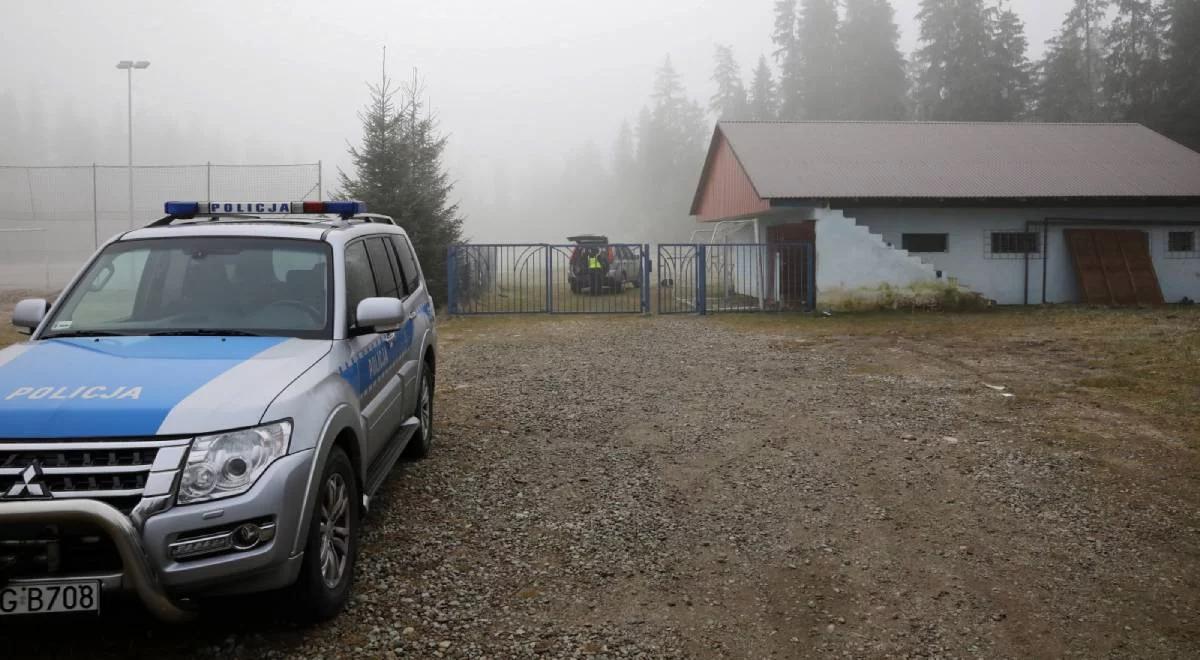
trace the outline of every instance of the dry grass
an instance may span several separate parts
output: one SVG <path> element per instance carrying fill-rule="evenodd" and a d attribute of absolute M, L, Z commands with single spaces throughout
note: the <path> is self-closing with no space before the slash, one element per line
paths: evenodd
<path fill-rule="evenodd" d="M 1014 369 L 1015 374 L 1029 379 L 1029 386 L 1062 393 L 1062 385 L 1070 386 L 1070 394 L 1105 408 L 1131 411 L 1156 428 L 1195 439 L 1200 437 L 1200 417 L 1197 406 L 1200 399 L 1200 307 L 1178 307 L 1142 310 L 1122 310 L 1075 307 L 1007 308 L 964 314 L 885 312 L 824 316 L 721 316 L 718 322 L 749 330 L 827 338 L 871 337 L 910 340 L 932 355 L 944 355 L 947 360 L 963 359 L 984 367 L 1002 362 L 1023 364 L 1023 369 Z M 1052 373 L 1067 382 L 1037 382 L 1038 376 Z"/>

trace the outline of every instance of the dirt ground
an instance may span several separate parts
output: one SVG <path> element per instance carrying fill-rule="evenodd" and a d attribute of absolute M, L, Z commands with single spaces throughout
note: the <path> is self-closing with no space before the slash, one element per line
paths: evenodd
<path fill-rule="evenodd" d="M 1200 658 L 1200 312 L 1190 309 L 1132 312 L 1066 309 L 959 315 L 878 315 L 835 317 L 443 319 L 436 450 L 427 461 L 399 466 L 367 520 L 354 601 L 335 622 L 303 631 L 279 620 L 258 600 L 243 600 L 188 627 L 163 627 L 135 613 L 0 632 L 16 657 L 593 657 L 1169 657 Z"/>

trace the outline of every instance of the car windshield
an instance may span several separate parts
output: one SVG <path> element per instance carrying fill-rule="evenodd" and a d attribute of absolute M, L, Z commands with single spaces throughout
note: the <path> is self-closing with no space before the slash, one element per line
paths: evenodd
<path fill-rule="evenodd" d="M 98 256 L 68 294 L 41 337 L 132 335 L 253 335 L 307 338 L 331 338 L 333 310 L 329 297 L 331 251 L 321 242 L 289 239 L 242 237 L 182 237 L 177 238 L 125 241 L 111 244 Z"/>

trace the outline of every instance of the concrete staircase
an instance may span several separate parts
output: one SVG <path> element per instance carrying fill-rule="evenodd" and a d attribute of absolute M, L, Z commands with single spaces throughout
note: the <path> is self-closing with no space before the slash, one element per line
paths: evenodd
<path fill-rule="evenodd" d="M 871 233 L 867 227 L 856 223 L 854 218 L 837 209 L 819 209 L 816 233 L 818 261 L 817 270 L 818 289 L 844 289 L 875 288 L 883 283 L 903 287 L 923 282 L 938 281 L 937 269 L 905 250 L 889 246 L 880 235 Z"/>

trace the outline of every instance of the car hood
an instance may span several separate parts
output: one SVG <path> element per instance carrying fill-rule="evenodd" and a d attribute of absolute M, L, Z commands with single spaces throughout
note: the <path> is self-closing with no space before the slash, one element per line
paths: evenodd
<path fill-rule="evenodd" d="M 258 425 L 269 404 L 285 388 L 330 351 L 331 341 L 260 337 L 108 337 L 43 340 L 16 345 L 0 351 L 0 438 L 47 438 L 140 437 L 156 435 L 186 435 Z"/>

